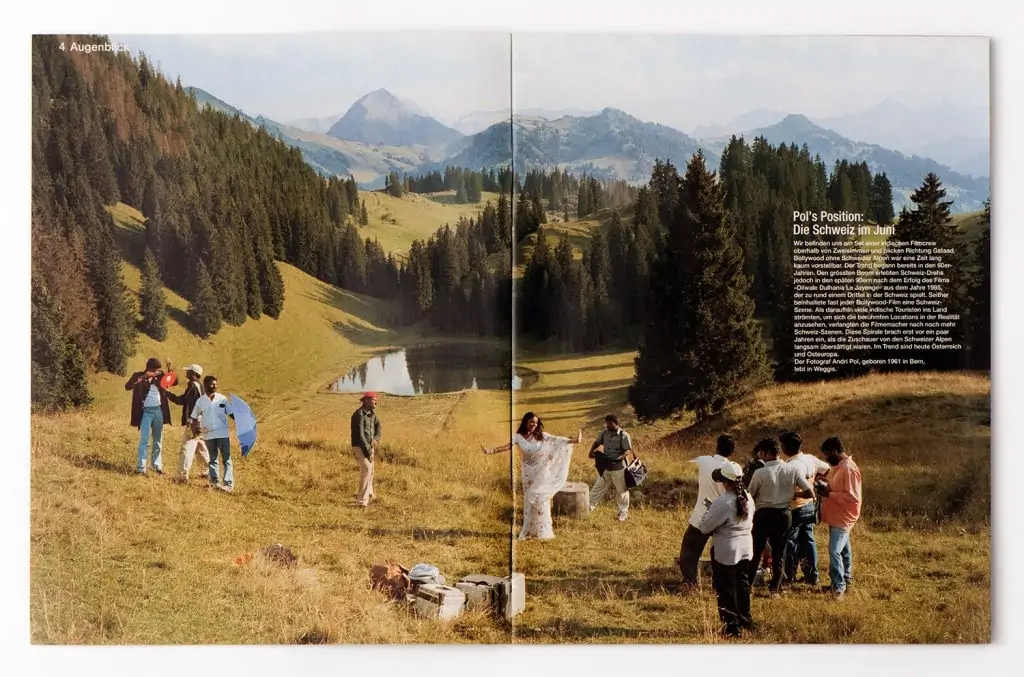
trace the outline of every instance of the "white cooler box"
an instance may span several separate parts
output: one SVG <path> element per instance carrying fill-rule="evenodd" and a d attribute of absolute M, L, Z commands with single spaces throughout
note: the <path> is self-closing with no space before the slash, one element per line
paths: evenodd
<path fill-rule="evenodd" d="M 445 620 L 455 618 L 461 614 L 466 604 L 466 595 L 459 589 L 443 585 L 425 583 L 417 586 L 413 603 L 414 610 L 417 615 L 427 618 Z"/>
<path fill-rule="evenodd" d="M 471 610 L 485 608 L 500 614 L 510 620 L 525 609 L 525 578 L 522 573 L 514 572 L 510 577 L 502 577 L 480 574 L 463 577 L 456 585 L 459 590 L 465 593 L 467 601 L 467 608 Z"/>

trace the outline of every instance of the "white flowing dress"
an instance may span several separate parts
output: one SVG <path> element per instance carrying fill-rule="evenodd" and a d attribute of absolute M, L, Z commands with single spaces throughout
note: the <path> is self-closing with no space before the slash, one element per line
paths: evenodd
<path fill-rule="evenodd" d="M 573 442 L 569 438 L 555 436 L 544 433 L 541 441 L 525 438 L 516 433 L 515 440 L 521 451 L 522 463 L 521 477 L 524 499 L 522 528 L 518 539 L 554 539 L 551 512 L 551 499 L 564 485 L 567 479 L 573 446 Z"/>

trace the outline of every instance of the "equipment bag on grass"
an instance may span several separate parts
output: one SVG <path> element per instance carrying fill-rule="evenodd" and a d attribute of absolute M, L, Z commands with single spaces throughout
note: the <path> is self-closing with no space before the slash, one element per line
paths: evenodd
<path fill-rule="evenodd" d="M 627 488 L 639 487 L 645 481 L 648 471 L 646 464 L 633 452 L 633 460 L 626 466 L 625 479 Z"/>

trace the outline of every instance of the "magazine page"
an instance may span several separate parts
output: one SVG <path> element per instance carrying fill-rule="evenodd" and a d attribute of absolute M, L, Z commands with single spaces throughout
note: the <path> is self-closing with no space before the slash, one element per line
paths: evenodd
<path fill-rule="evenodd" d="M 985 38 L 351 32 L 260 35 L 35 35 L 32 41 L 31 641 L 35 644 L 181 644 L 988 643 L 991 635 L 989 42 Z"/>
<path fill-rule="evenodd" d="M 488 606 L 492 585 L 457 586 L 465 576 L 507 578 L 510 559 L 511 456 L 481 454 L 481 446 L 508 443 L 511 391 L 511 209 L 508 33 L 335 33 L 280 35 L 36 35 L 32 41 L 33 129 L 31 640 L 39 644 L 509 643 L 510 622 Z M 470 140 L 488 133 L 489 163 L 471 156 Z"/>
<path fill-rule="evenodd" d="M 984 643 L 990 641 L 990 487 L 989 41 L 980 37 L 805 37 L 523 34 L 513 35 L 514 164 L 525 181 L 516 205 L 516 365 L 537 373 L 537 382 L 514 394 L 514 418 L 571 440 L 571 459 L 549 509 L 523 459 L 521 529 L 514 562 L 526 579 L 527 603 L 513 630 L 516 643 L 715 643 Z M 530 526 L 550 509 L 554 539 Z"/>

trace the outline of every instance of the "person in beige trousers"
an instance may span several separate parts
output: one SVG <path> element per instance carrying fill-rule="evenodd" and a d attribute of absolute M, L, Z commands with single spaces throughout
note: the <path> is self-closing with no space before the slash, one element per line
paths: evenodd
<path fill-rule="evenodd" d="M 202 437 L 193 434 L 190 417 L 196 403 L 204 394 L 200 380 L 203 374 L 203 368 L 196 363 L 185 367 L 187 380 L 185 392 L 181 395 L 176 395 L 167 390 L 167 396 L 170 401 L 182 406 L 182 442 L 178 470 L 178 480 L 187 484 L 193 462 L 197 452 L 200 460 L 199 467 L 200 476 L 205 476 L 208 472 L 210 458 L 205 442 Z"/>
<path fill-rule="evenodd" d="M 376 415 L 375 409 L 377 394 L 373 392 L 365 392 L 362 397 L 362 406 L 353 413 L 351 420 L 351 439 L 353 454 L 360 468 L 359 488 L 355 498 L 355 504 L 365 508 L 372 499 L 376 498 L 373 488 L 374 470 L 374 455 L 381 439 L 382 427 L 380 419 Z"/>

